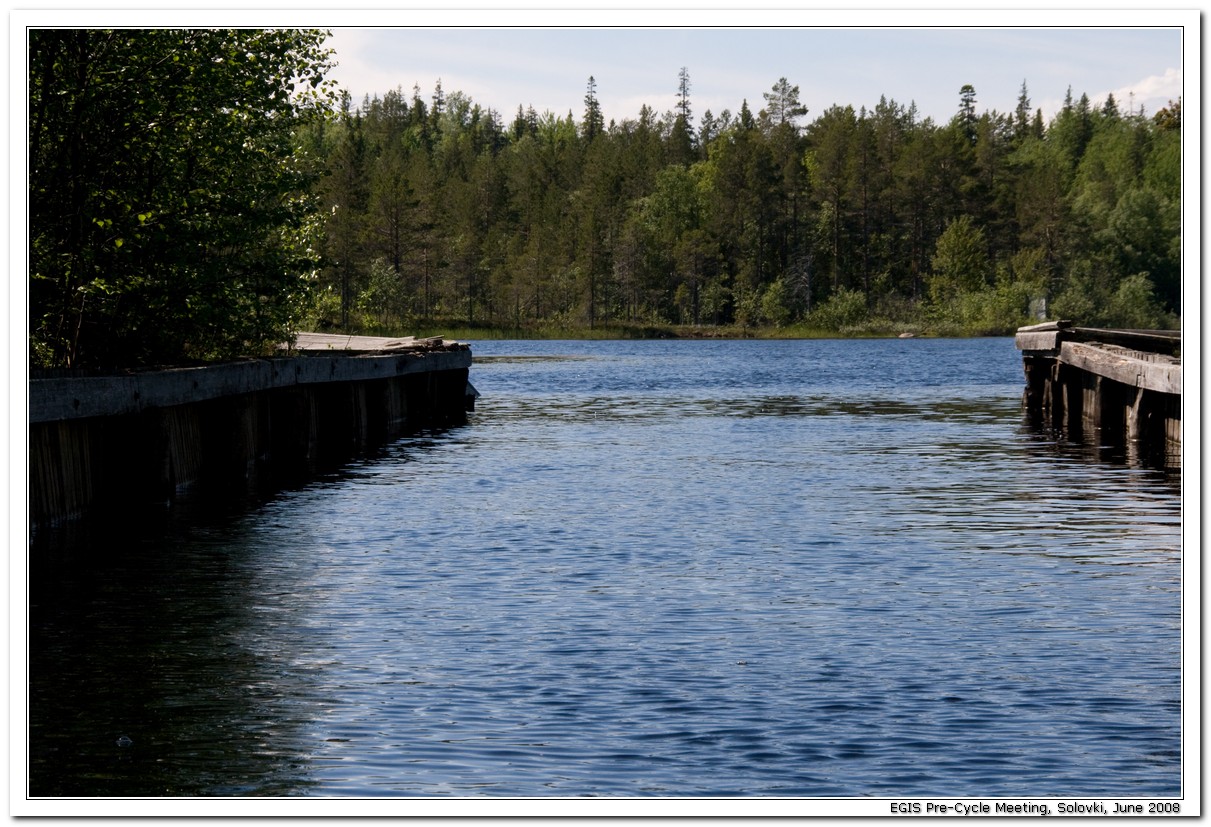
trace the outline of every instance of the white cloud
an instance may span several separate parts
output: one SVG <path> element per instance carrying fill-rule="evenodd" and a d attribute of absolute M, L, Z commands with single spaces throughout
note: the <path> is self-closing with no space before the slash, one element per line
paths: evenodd
<path fill-rule="evenodd" d="M 1153 113 L 1182 94 L 1182 72 L 1172 67 L 1180 54 L 1179 34 L 1148 30 L 1050 29 L 977 30 L 865 29 L 602 29 L 398 27 L 335 28 L 329 45 L 337 48 L 340 65 L 331 75 L 359 104 L 364 94 L 381 94 L 400 86 L 408 96 L 416 83 L 427 103 L 439 76 L 446 92 L 463 91 L 481 106 L 495 108 L 509 118 L 518 105 L 580 117 L 588 75 L 593 75 L 607 120 L 635 118 L 644 103 L 660 114 L 674 106 L 679 66 L 690 68 L 695 122 L 709 107 L 717 116 L 725 107 L 735 113 L 745 98 L 754 114 L 764 105 L 761 96 L 780 75 L 799 86 L 811 120 L 833 103 L 874 106 L 882 94 L 904 105 L 915 101 L 919 116 L 945 120 L 956 110 L 959 84 L 972 82 L 979 93 L 979 107 L 1012 112 L 1023 78 L 1047 121 L 1060 109 L 1065 88 L 1077 96 L 1088 91 L 1092 103 L 1099 106 L 1111 90 L 1122 107 Z"/>
<path fill-rule="evenodd" d="M 1153 75 L 1132 84 L 1113 91 L 1114 96 L 1120 107 L 1125 108 L 1129 105 L 1136 110 L 1142 105 L 1148 114 L 1154 113 L 1164 106 L 1171 100 L 1176 100 L 1182 96 L 1183 84 L 1182 70 L 1175 68 L 1169 68 L 1161 75 Z"/>

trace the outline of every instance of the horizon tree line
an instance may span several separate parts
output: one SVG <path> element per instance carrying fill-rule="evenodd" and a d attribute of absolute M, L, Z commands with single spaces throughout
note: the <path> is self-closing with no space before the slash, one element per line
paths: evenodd
<path fill-rule="evenodd" d="M 779 77 L 754 113 L 745 98 L 736 112 L 705 110 L 694 124 L 689 70 L 680 69 L 674 109 L 660 115 L 644 104 L 635 117 L 604 122 L 594 76 L 587 81 L 581 118 L 518 106 L 512 120 L 438 84 L 427 101 L 418 87 L 367 97 L 356 108 L 346 92 L 333 120 L 312 125 L 301 137 L 301 147 L 322 161 L 328 261 L 317 323 L 348 329 L 389 328 L 436 320 L 523 329 L 547 323 L 574 329 L 604 325 L 783 326 L 812 323 L 826 329 L 915 324 L 944 332 L 1004 333 L 1046 309 L 1096 324 L 1155 327 L 1176 324 L 1180 313 L 1180 100 L 1152 116 L 1121 108 L 1112 95 L 1099 105 L 1071 93 L 1049 124 L 1032 104 L 1024 80 L 1014 112 L 978 111 L 975 88 L 963 84 L 954 118 L 942 125 L 884 96 L 873 110 L 835 104 L 809 121 L 797 86 Z"/>
<path fill-rule="evenodd" d="M 268 353 L 306 327 L 400 334 L 425 326 L 493 327 L 525 335 L 545 331 L 682 329 L 737 334 L 760 327 L 794 332 L 883 333 L 909 329 L 948 334 L 1004 333 L 1037 315 L 1066 316 L 1094 326 L 1157 327 L 1181 324 L 1181 100 L 1153 114 L 1071 94 L 1049 123 L 1030 102 L 1025 81 L 1013 112 L 979 111 L 975 88 L 963 85 L 954 117 L 941 124 L 885 97 L 872 109 L 838 104 L 810 114 L 790 80 L 780 77 L 753 107 L 695 112 L 689 68 L 678 72 L 674 109 L 660 114 L 645 104 L 634 117 L 606 121 L 590 76 L 580 118 L 519 106 L 511 117 L 436 84 L 430 96 L 396 90 L 355 103 L 327 77 L 333 58 L 318 30 L 32 29 L 29 37 L 29 326 L 31 366 L 89 369 L 204 361 Z"/>

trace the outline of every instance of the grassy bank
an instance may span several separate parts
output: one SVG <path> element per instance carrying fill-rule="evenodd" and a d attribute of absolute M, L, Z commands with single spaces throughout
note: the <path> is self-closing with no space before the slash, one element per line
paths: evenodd
<path fill-rule="evenodd" d="M 398 337 L 406 336 L 427 337 L 437 336 L 457 340 L 634 340 L 657 339 L 815 339 L 838 338 L 892 338 L 905 334 L 921 337 L 939 335 L 959 337 L 980 334 L 932 331 L 921 326 L 899 323 L 866 323 L 830 329 L 803 323 L 784 326 L 755 326 L 727 325 L 611 324 L 592 327 L 552 324 L 543 324 L 509 327 L 486 325 L 468 325 L 463 320 L 431 320 L 406 329 L 386 327 L 367 327 L 347 332 L 357 335 Z"/>
<path fill-rule="evenodd" d="M 437 336 L 458 340 L 507 340 L 512 339 L 557 340 L 723 339 L 813 339 L 836 338 L 892 338 L 903 335 L 961 337 L 985 335 L 1011 335 L 1017 327 L 1003 331 L 944 329 L 910 318 L 875 318 L 834 320 L 832 324 L 822 324 L 820 319 L 808 319 L 785 325 L 689 325 L 658 323 L 609 323 L 592 326 L 548 321 L 512 326 L 489 324 L 468 324 L 465 319 L 439 318 L 412 321 L 406 325 L 355 325 L 348 330 L 320 329 L 316 332 L 339 332 L 357 335 L 396 337 L 408 336 L 425 337 Z"/>

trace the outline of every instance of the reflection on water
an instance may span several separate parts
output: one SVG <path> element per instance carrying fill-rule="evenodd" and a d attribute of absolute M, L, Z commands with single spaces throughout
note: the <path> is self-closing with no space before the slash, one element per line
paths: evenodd
<path fill-rule="evenodd" d="M 1000 420 L 1004 415 L 1003 408 L 990 408 L 985 401 L 952 399 L 930 400 L 870 398 L 840 399 L 823 395 L 813 396 L 784 396 L 730 397 L 670 400 L 648 396 L 626 397 L 615 396 L 549 400 L 540 398 L 520 400 L 509 408 L 513 413 L 533 417 L 556 417 L 569 421 L 600 421 L 645 418 L 657 421 L 673 416 L 687 417 L 714 416 L 745 417 L 899 417 L 907 419 L 967 419 Z"/>
<path fill-rule="evenodd" d="M 30 702 L 31 793 L 47 796 L 110 795 L 202 795 L 289 794 L 306 788 L 301 759 L 310 749 L 307 708 L 322 704 L 308 675 L 323 666 L 313 660 L 323 641 L 298 634 L 307 627 L 308 587 L 303 571 L 263 568 L 237 526 L 197 528 L 190 536 L 169 543 L 105 531 L 102 544 L 83 544 L 59 564 L 72 567 L 72 575 L 39 567 L 31 593 Z"/>
<path fill-rule="evenodd" d="M 1180 793 L 1180 476 L 1100 461 L 1022 425 L 1018 355 L 1007 341 L 828 343 L 487 343 L 477 348 L 478 409 L 466 427 L 400 440 L 375 455 L 248 511 L 136 531 L 96 530 L 51 550 L 39 547 L 31 599 L 30 784 L 34 795 L 549 796 L 1160 796 Z"/>

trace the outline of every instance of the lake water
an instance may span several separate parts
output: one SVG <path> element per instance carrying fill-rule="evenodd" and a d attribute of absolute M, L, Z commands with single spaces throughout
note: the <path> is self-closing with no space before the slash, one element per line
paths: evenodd
<path fill-rule="evenodd" d="M 331 474 L 238 512 L 80 536 L 36 566 L 30 598 L 30 793 L 36 796 L 665 797 L 1176 796 L 1181 794 L 1181 478 L 1065 445 L 1022 424 L 1022 362 L 1010 339 L 842 341 L 476 342 L 472 380 L 483 395 L 466 426 L 404 438 Z"/>

